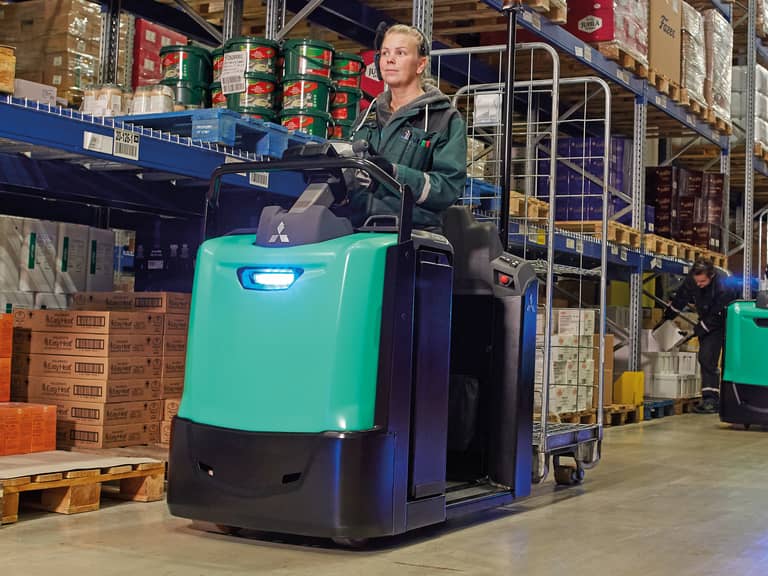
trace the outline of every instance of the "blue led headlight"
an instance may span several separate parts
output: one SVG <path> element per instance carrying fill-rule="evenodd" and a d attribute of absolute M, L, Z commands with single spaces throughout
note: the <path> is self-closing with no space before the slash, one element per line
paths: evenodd
<path fill-rule="evenodd" d="M 252 268 L 240 268 L 238 271 L 238 277 L 241 284 L 245 289 L 252 290 L 261 290 L 265 291 L 284 290 L 290 288 L 301 275 L 304 271 L 299 268 L 270 268 L 256 267 Z"/>

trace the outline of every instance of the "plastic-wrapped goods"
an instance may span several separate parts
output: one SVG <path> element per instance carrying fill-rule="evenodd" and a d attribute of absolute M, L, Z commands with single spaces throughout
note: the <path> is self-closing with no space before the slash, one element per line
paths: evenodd
<path fill-rule="evenodd" d="M 768 100 L 768 69 L 758 64 L 755 71 L 755 141 L 763 143 L 768 148 Z M 747 101 L 746 83 L 747 79 L 745 66 L 733 67 L 731 101 L 731 117 L 733 122 L 744 129 L 746 123 Z"/>
<path fill-rule="evenodd" d="M 85 88 L 81 108 L 81 112 L 95 116 L 120 116 L 129 112 L 129 103 L 132 99 L 131 93 L 116 85 L 112 84 L 103 84 L 105 85 L 92 86 Z"/>
<path fill-rule="evenodd" d="M 768 0 L 757 0 L 756 3 L 757 18 L 756 25 L 756 32 L 759 37 L 764 38 L 768 38 Z"/>
<path fill-rule="evenodd" d="M 682 49 L 681 86 L 687 88 L 688 96 L 702 106 L 706 106 L 705 91 L 705 80 L 707 75 L 706 66 L 706 55 L 704 25 L 703 15 L 690 5 L 684 2 L 682 6 Z"/>
<path fill-rule="evenodd" d="M 707 76 L 705 82 L 705 94 L 708 105 L 712 107 L 718 117 L 730 122 L 730 105 L 732 74 L 733 30 L 729 22 L 715 8 L 704 12 L 706 46 L 707 56 Z"/>
<path fill-rule="evenodd" d="M 147 85 L 138 87 L 134 93 L 133 104 L 130 114 L 141 114 L 171 112 L 174 110 L 174 92 L 172 88 L 168 86 L 159 84 L 155 85 Z"/>
<path fill-rule="evenodd" d="M 592 2 L 584 1 L 568 3 L 568 20 L 565 28 L 577 37 L 588 43 L 614 43 L 624 52 L 630 55 L 638 62 L 647 66 L 648 62 L 648 30 L 649 8 L 648 0 L 615 0 L 611 2 Z"/>

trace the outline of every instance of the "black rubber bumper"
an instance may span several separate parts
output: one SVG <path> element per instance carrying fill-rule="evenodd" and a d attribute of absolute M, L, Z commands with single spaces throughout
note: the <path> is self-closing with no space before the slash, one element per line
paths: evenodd
<path fill-rule="evenodd" d="M 323 537 L 367 538 L 394 534 L 393 494 L 394 437 L 379 430 L 348 433 L 298 434 L 288 433 L 258 433 L 208 426 L 177 417 L 173 423 L 167 499 L 171 513 L 180 517 L 257 530 Z"/>
<path fill-rule="evenodd" d="M 721 386 L 720 403 L 720 413 L 721 421 L 728 423 L 768 426 L 768 386 L 757 386 L 724 381 Z"/>

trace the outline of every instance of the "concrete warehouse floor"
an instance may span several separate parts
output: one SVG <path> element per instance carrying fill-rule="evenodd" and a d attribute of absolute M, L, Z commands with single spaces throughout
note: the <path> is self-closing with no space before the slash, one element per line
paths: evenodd
<path fill-rule="evenodd" d="M 365 551 L 341 550 L 324 541 L 264 541 L 253 535 L 237 538 L 191 530 L 189 521 L 170 517 L 164 503 L 107 503 L 101 511 L 72 516 L 26 511 L 17 524 L 0 528 L 0 574 L 38 576 L 150 574 L 154 576 L 243 575 L 261 574 L 288 575 L 435 575 L 457 573 L 472 575 L 526 574 L 539 576 L 586 575 L 700 576 L 715 575 L 764 576 L 768 570 L 768 478 L 766 467 L 768 434 L 760 431 L 738 431 L 722 426 L 715 416 L 684 415 L 606 430 L 604 461 L 588 474 L 583 487 L 554 490 L 551 481 L 537 488 L 534 497 L 501 510 L 484 513 L 467 520 L 393 539 Z"/>

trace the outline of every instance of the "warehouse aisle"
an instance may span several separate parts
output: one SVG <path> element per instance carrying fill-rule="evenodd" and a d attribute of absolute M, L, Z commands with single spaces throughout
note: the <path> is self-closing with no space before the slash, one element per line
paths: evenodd
<path fill-rule="evenodd" d="M 721 426 L 715 416 L 686 415 L 607 430 L 604 460 L 581 488 L 553 491 L 551 483 L 538 488 L 537 496 L 501 511 L 479 515 L 459 531 L 460 523 L 426 531 L 364 552 L 337 549 L 316 540 L 304 546 L 246 538 L 234 538 L 190 530 L 190 522 L 169 517 L 164 504 L 115 503 L 100 511 L 76 516 L 29 513 L 18 524 L 0 528 L 0 553 L 3 574 L 33 576 L 55 573 L 59 576 L 98 574 L 108 576 L 136 573 L 173 576 L 269 574 L 280 575 L 344 576 L 349 575 L 529 574 L 538 576 L 595 574 L 659 576 L 764 575 L 768 564 L 768 496 L 765 461 L 768 432 L 734 430 Z"/>

